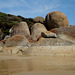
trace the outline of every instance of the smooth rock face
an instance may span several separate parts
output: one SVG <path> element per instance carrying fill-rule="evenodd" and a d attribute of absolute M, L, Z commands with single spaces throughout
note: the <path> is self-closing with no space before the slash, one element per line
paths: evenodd
<path fill-rule="evenodd" d="M 60 28 L 56 28 L 49 31 L 54 32 L 55 32 L 58 38 L 60 38 L 71 42 L 75 44 L 75 27 L 64 27 Z"/>
<path fill-rule="evenodd" d="M 44 23 L 45 19 L 43 17 L 39 16 L 37 18 L 36 16 L 33 20 L 34 22 L 38 23 L 41 22 L 39 23 Z"/>
<path fill-rule="evenodd" d="M 67 18 L 65 14 L 59 11 L 55 11 L 55 12 L 48 13 L 46 16 L 45 21 L 46 19 L 46 24 L 49 30 L 55 28 L 64 27 L 68 27 L 69 23 Z"/>
<path fill-rule="evenodd" d="M 62 46 L 73 45 L 73 43 L 62 39 L 56 38 L 40 38 L 40 40 L 35 44 L 33 45 L 36 46 Z"/>
<path fill-rule="evenodd" d="M 27 36 L 25 37 L 29 37 L 30 36 L 30 32 L 28 26 L 26 22 L 20 22 L 18 26 L 12 27 L 9 32 L 10 32 L 11 36 L 16 35 L 20 35 L 21 34 Z"/>
<path fill-rule="evenodd" d="M 30 44 L 26 37 L 23 35 L 15 35 L 11 37 L 5 42 L 5 46 L 9 47 L 16 46 L 25 46 Z"/>
<path fill-rule="evenodd" d="M 31 31 L 31 37 L 33 41 L 37 41 L 38 37 L 40 36 L 42 32 L 46 32 L 47 30 L 43 24 L 39 23 L 36 23 L 32 26 Z"/>
<path fill-rule="evenodd" d="M 44 32 L 42 32 L 41 35 L 42 37 L 49 38 L 56 38 L 57 36 L 55 33 L 48 31 Z"/>

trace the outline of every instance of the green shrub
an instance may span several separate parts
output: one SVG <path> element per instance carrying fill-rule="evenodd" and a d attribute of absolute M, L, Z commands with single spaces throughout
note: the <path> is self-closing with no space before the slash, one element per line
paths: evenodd
<path fill-rule="evenodd" d="M 19 15 L 17 16 L 13 15 L 0 12 L 0 29 L 2 29 L 4 33 L 4 37 L 7 35 L 9 35 L 9 29 L 14 26 L 18 25 L 19 22 L 23 21 L 27 22 L 28 25 L 30 30 L 31 30 L 31 28 L 34 23 L 32 18 L 25 18 Z"/>

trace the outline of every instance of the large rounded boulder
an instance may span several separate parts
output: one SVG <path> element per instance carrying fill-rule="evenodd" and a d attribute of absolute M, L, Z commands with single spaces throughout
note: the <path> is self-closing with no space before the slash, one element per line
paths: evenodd
<path fill-rule="evenodd" d="M 37 17 L 36 17 L 32 20 L 36 23 L 44 23 L 45 19 L 43 17 L 39 16 Z"/>
<path fill-rule="evenodd" d="M 26 22 L 21 22 L 16 26 L 12 27 L 9 32 L 10 32 L 11 36 L 18 35 L 22 35 L 20 34 L 27 36 L 25 37 L 29 37 L 30 36 L 30 32 L 28 26 Z"/>
<path fill-rule="evenodd" d="M 32 26 L 31 31 L 31 37 L 33 41 L 37 41 L 37 40 L 41 34 L 42 32 L 46 32 L 47 30 L 43 24 L 39 23 L 36 23 Z"/>
<path fill-rule="evenodd" d="M 18 46 L 25 46 L 29 45 L 29 42 L 27 38 L 23 35 L 15 35 L 11 37 L 5 42 L 5 46 L 9 47 Z"/>
<path fill-rule="evenodd" d="M 68 27 L 69 23 L 67 18 L 65 14 L 59 11 L 54 11 L 56 12 L 52 12 L 47 14 L 45 19 L 46 23 L 47 26 L 49 30 L 55 28 L 64 27 Z"/>

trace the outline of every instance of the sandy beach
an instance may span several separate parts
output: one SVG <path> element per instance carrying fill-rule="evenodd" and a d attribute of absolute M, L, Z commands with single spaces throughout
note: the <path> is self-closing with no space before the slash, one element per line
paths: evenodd
<path fill-rule="evenodd" d="M 0 75 L 51 75 L 49 74 L 54 75 L 74 75 L 75 71 L 75 58 L 73 55 L 72 57 L 70 56 L 66 57 L 68 56 L 64 57 L 66 56 L 62 57 L 64 56 L 21 56 L 11 55 L 5 54 L 7 55 L 0 53 Z"/>

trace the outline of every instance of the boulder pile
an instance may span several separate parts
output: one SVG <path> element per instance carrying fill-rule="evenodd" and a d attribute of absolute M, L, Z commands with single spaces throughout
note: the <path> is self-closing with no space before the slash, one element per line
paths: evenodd
<path fill-rule="evenodd" d="M 34 46 L 63 46 L 74 45 L 75 43 L 75 26 L 70 26 L 69 28 L 69 23 L 67 18 L 65 14 L 59 11 L 55 11 L 47 14 L 45 19 L 42 17 L 37 17 L 32 20 L 36 23 L 32 25 L 31 30 L 29 30 L 28 24 L 25 22 L 21 22 L 16 26 L 12 27 L 9 32 L 11 33 L 7 36 L 6 36 L 4 40 L 1 40 L 2 34 L 3 36 L 3 32 L 1 30 L 0 33 L 0 38 L 1 42 L 0 42 L 2 47 L 3 45 L 5 49 L 4 49 L 5 51 L 6 47 L 14 47 L 21 46 L 22 48 L 25 47 L 29 47 L 27 48 Z"/>
<path fill-rule="evenodd" d="M 10 32 L 10 35 L 7 35 L 11 37 L 9 37 L 5 36 L 7 37 L 3 40 L 6 40 L 5 43 L 6 46 L 13 46 L 22 45 L 20 46 L 24 45 L 22 46 L 29 44 L 33 45 L 35 46 L 37 42 L 37 45 L 39 41 L 40 45 L 42 41 L 43 42 L 42 45 L 46 44 L 46 42 L 48 46 L 48 44 L 50 45 L 54 45 L 58 43 L 62 45 L 61 43 L 63 43 L 63 45 L 66 45 L 75 44 L 75 38 L 74 40 L 75 36 L 75 33 L 74 35 L 75 31 L 75 27 L 73 26 L 68 27 L 70 26 L 68 26 L 69 24 L 68 20 L 65 14 L 59 11 L 53 11 L 55 12 L 51 12 L 47 14 L 45 20 L 43 17 L 39 16 L 34 18 L 33 21 L 36 23 L 32 25 L 31 30 L 31 31 L 29 30 L 28 25 L 26 22 L 21 22 L 16 26 L 12 27 L 9 32 Z M 59 40 L 60 42 L 60 43 L 58 42 Z M 48 43 L 49 42 L 51 43 Z"/>

